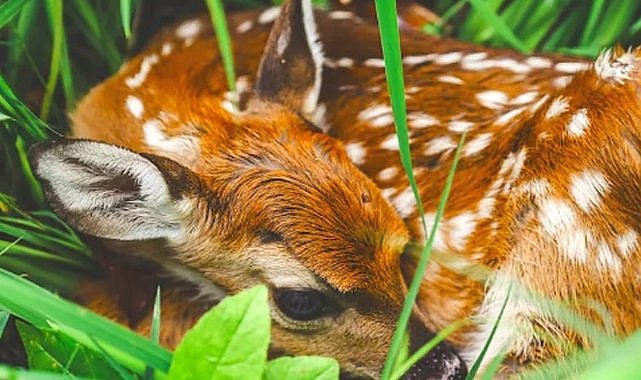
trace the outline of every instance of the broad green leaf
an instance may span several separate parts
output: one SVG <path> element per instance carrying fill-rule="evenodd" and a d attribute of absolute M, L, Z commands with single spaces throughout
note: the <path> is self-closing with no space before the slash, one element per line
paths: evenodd
<path fill-rule="evenodd" d="M 75 376 L 84 376 L 105 379 L 117 379 L 121 377 L 110 365 L 103 355 L 90 350 L 60 333 L 49 329 L 40 330 L 19 320 L 16 325 L 25 348 L 27 355 L 30 369 L 57 372 Z"/>
<path fill-rule="evenodd" d="M 217 306 L 205 314 L 185 336 L 177 348 L 169 372 L 168 379 L 261 379 L 265 367 L 270 334 L 270 317 L 267 299 L 267 287 L 259 286 L 225 299 Z"/>
<path fill-rule="evenodd" d="M 293 379 L 300 380 L 334 380 L 338 379 L 340 370 L 338 363 L 335 359 L 321 357 L 307 356 L 300 356 L 298 357 L 281 357 L 268 362 L 264 373 L 263 380 L 270 380 Z"/>

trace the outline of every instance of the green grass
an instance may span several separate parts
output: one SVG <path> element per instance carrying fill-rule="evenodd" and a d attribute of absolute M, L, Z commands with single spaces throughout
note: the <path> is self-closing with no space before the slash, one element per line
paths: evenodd
<path fill-rule="evenodd" d="M 51 353 L 43 348 L 52 339 L 68 349 L 67 355 L 89 357 L 96 368 L 113 371 L 122 378 L 162 378 L 171 364 L 171 354 L 157 345 L 161 316 L 158 297 L 155 304 L 152 340 L 145 339 L 58 298 L 13 273 L 17 273 L 55 292 L 68 292 L 78 281 L 95 276 L 99 270 L 88 249 L 79 237 L 46 208 L 41 191 L 26 161 L 26 151 L 32 143 L 64 134 L 68 127 L 66 113 L 90 87 L 118 69 L 127 53 L 127 48 L 137 44 L 146 22 L 164 22 L 163 15 L 154 13 L 138 30 L 135 22 L 140 0 L 80 0 L 5 0 L 0 6 L 0 268 L 0 308 L 31 323 L 36 329 L 22 328 L 34 341 L 33 350 Z M 574 54 L 593 57 L 604 47 L 619 41 L 627 45 L 641 42 L 641 3 L 634 0 L 596 1 L 568 0 L 435 0 L 427 3 L 444 18 L 438 24 L 424 26 L 425 32 L 459 38 L 496 47 L 505 47 L 528 53 L 538 51 Z M 602 336 L 598 330 L 557 305 L 569 325 L 594 336 L 600 356 L 582 353 L 527 375 L 533 378 L 555 377 L 574 367 L 586 370 L 586 378 L 601 378 L 615 374 L 621 379 L 634 379 L 641 370 L 635 353 L 641 352 L 639 332 L 620 344 Z M 402 67 L 393 2 L 376 0 L 380 23 L 388 86 L 396 124 L 402 161 L 421 210 L 422 205 L 413 175 L 406 120 Z M 416 354 L 406 359 L 402 356 L 407 320 L 420 283 L 417 277 L 411 284 L 382 378 L 396 378 L 418 358 Z M 202 10 L 208 7 L 215 22 L 229 88 L 234 88 L 233 55 L 220 0 L 206 0 L 201 3 Z M 423 219 L 424 234 L 428 239 L 420 254 L 417 275 L 421 276 L 428 262 L 437 224 L 445 209 L 457 161 L 455 159 L 440 200 L 433 229 L 427 232 Z M 270 362 L 253 363 L 276 376 L 308 365 L 286 360 L 274 364 Z M 56 361 L 60 373 L 83 377 L 70 362 Z M 265 5 L 270 1 L 244 0 L 224 4 L 233 7 L 255 7 Z M 35 368 L 32 372 L 19 370 L 20 378 L 39 379 L 51 376 Z M 428 349 L 457 328 L 458 324 L 443 331 L 422 350 Z M 0 337 L 8 315 L 0 309 Z M 0 377 L 19 371 L 8 367 L 0 367 Z"/>

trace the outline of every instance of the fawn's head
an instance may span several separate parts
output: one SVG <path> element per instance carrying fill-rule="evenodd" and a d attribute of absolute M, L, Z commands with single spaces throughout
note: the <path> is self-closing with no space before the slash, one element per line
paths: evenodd
<path fill-rule="evenodd" d="M 150 154 L 140 154 L 109 144 L 84 140 L 70 140 L 39 145 L 31 153 L 35 173 L 42 181 L 50 204 L 61 217 L 84 233 L 113 241 L 126 251 L 128 242 L 159 241 L 163 246 L 162 252 L 149 253 L 151 258 L 204 285 L 205 293 L 215 286 L 231 294 L 261 283 L 269 286 L 272 315 L 272 353 L 334 356 L 348 375 L 376 378 L 381 370 L 406 291 L 399 261 L 409 237 L 407 229 L 372 181 L 351 163 L 341 143 L 319 132 L 307 119 L 316 106 L 321 79 L 322 51 L 317 39 L 310 1 L 287 1 L 272 31 L 257 76 L 257 84 L 243 111 L 221 119 L 221 110 L 212 110 L 212 121 L 199 126 L 201 135 L 195 161 L 189 169 L 170 159 Z M 422 377 L 459 378 L 465 371 L 463 362 L 446 343 L 441 343 L 416 366 Z M 432 335 L 415 316 L 411 324 L 411 342 L 414 349 Z M 229 121 L 226 125 L 216 125 L 222 119 Z"/>

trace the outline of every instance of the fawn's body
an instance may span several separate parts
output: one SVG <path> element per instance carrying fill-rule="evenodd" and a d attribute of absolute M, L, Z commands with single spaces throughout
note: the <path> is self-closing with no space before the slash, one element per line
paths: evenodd
<path fill-rule="evenodd" d="M 414 167 L 429 225 L 461 134 L 468 131 L 449 201 L 435 241 L 435 254 L 428 268 L 418 302 L 422 319 L 435 332 L 458 320 L 469 318 L 475 323 L 455 333 L 449 338 L 469 364 L 479 354 L 511 286 L 503 321 L 488 354 L 488 360 L 505 350 L 517 364 L 534 364 L 566 352 L 561 342 L 587 344 L 584 338 L 555 320 L 551 311 L 538 302 L 538 296 L 566 302 L 599 325 L 603 323 L 589 307 L 589 299 L 603 304 L 610 313 L 615 334 L 623 336 L 641 326 L 641 310 L 634 300 L 641 290 L 638 279 L 641 184 L 641 123 L 637 92 L 637 57 L 630 53 L 602 57 L 596 69 L 582 62 L 555 57 L 530 57 L 432 37 L 407 29 L 402 34 L 410 138 Z M 201 177 L 215 178 L 224 167 L 218 153 L 225 144 L 253 145 L 252 160 L 279 170 L 281 155 L 290 156 L 293 169 L 305 173 L 309 150 L 318 150 L 320 155 L 345 155 L 380 189 L 357 190 L 378 206 L 384 196 L 405 223 L 413 240 L 424 241 L 412 193 L 400 163 L 376 26 L 345 11 L 315 12 L 325 55 L 318 106 L 300 111 L 324 133 L 342 142 L 345 153 L 324 146 L 326 138 L 299 146 L 295 130 L 282 134 L 271 124 L 283 123 L 280 108 L 260 108 L 269 118 L 234 112 L 228 95 L 216 42 L 205 18 L 190 20 L 160 35 L 146 51 L 131 60 L 114 76 L 93 90 L 73 114 L 73 136 L 102 141 L 173 159 Z M 240 91 L 251 88 L 271 24 L 279 13 L 270 10 L 232 14 L 228 21 L 232 33 Z M 311 252 L 297 259 L 339 290 L 350 292 L 354 281 L 366 282 L 392 304 L 398 305 L 399 294 L 384 290 L 386 278 L 356 277 L 345 268 L 361 265 L 347 254 L 331 257 L 307 247 Z M 203 310 L 193 310 L 188 302 L 168 289 L 163 308 L 167 344 L 173 344 Z M 326 215 L 311 202 L 305 224 L 327 219 L 356 224 L 365 216 L 351 210 L 349 202 L 330 204 L 340 216 Z M 374 223 L 399 240 L 387 243 L 390 247 L 407 242 L 407 233 L 397 217 L 383 209 Z M 118 306 L 98 290 L 87 302 L 104 313 Z M 229 273 L 218 285 L 230 292 L 240 290 L 234 281 L 257 282 L 239 273 Z M 327 173 L 352 174 L 335 165 L 308 168 L 320 182 Z M 282 332 L 287 352 L 314 353 Z M 238 129 L 235 120 L 248 117 L 264 131 Z M 373 273 L 393 271 L 397 260 L 378 261 Z M 205 272 L 234 266 L 217 257 Z M 202 269 L 196 258 L 178 258 L 181 264 Z M 413 261 L 408 255 L 402 263 L 406 275 L 411 276 Z M 321 353 L 351 349 L 348 341 L 341 347 L 318 348 Z M 274 202 L 281 189 L 263 199 L 256 193 L 256 202 Z M 310 347 L 320 347 L 330 334 L 317 341 L 310 338 Z M 234 182 L 233 170 L 218 178 Z M 249 193 L 245 207 L 256 207 Z M 124 321 L 123 313 L 115 312 L 112 316 Z M 148 327 L 148 321 L 138 325 L 140 331 Z"/>

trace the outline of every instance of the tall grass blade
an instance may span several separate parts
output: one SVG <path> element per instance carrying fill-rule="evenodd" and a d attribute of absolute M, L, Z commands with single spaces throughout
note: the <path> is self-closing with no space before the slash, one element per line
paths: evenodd
<path fill-rule="evenodd" d="M 27 1 L 28 0 L 7 0 L 4 4 L 0 5 L 0 28 L 4 27 L 5 25 L 13 19 L 13 17 L 17 15 Z"/>
<path fill-rule="evenodd" d="M 130 39 L 131 35 L 131 16 L 133 12 L 133 7 L 132 0 L 119 0 L 120 4 L 120 17 L 123 30 L 126 39 Z"/>
<path fill-rule="evenodd" d="M 216 35 L 223 63 L 228 89 L 235 94 L 236 91 L 236 83 L 233 52 L 230 35 L 229 33 L 223 6 L 221 0 L 205 0 L 206 3 L 209 10 L 210 16 Z M 237 106 L 236 101 L 233 106 Z"/>
<path fill-rule="evenodd" d="M 51 56 L 49 68 L 49 74 L 42 103 L 40 110 L 40 119 L 47 120 L 51 109 L 53 95 L 56 87 L 59 75 L 62 56 L 63 40 L 64 36 L 63 29 L 63 4 L 62 0 L 50 0 L 45 2 L 45 6 L 47 13 L 52 33 L 52 43 Z"/>
<path fill-rule="evenodd" d="M 475 10 L 477 12 L 490 23 L 498 35 L 513 48 L 523 53 L 530 53 L 528 48 L 514 33 L 510 28 L 495 12 L 486 2 L 485 0 L 469 0 L 469 2 Z"/>

